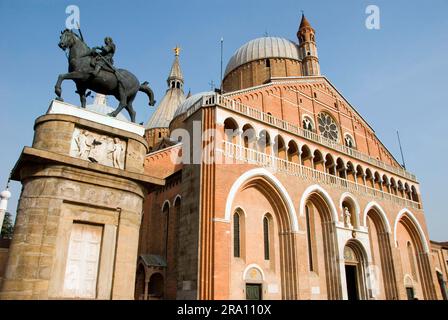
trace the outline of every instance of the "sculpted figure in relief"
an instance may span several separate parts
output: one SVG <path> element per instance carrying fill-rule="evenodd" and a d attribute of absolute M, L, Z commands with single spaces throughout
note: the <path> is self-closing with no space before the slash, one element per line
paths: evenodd
<path fill-rule="evenodd" d="M 112 152 L 113 162 L 113 166 L 117 168 L 123 168 L 123 165 L 121 159 L 122 159 L 122 155 L 124 151 L 124 148 L 122 144 L 119 139 L 115 137 L 113 140 L 113 148 Z"/>
<path fill-rule="evenodd" d="M 70 154 L 73 156 L 96 163 L 121 169 L 124 169 L 125 142 L 116 137 L 112 137 L 90 132 L 84 129 L 76 129 L 74 133 Z"/>

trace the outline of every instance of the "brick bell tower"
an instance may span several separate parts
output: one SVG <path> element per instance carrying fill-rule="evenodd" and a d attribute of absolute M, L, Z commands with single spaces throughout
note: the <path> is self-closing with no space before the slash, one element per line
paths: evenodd
<path fill-rule="evenodd" d="M 297 35 L 299 43 L 300 56 L 302 60 L 302 67 L 304 76 L 320 76 L 320 69 L 317 48 L 315 40 L 315 30 L 311 26 L 309 22 L 303 14 Z"/>

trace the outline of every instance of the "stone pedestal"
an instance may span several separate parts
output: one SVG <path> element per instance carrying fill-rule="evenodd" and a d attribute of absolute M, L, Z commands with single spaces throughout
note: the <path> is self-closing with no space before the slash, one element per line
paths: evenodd
<path fill-rule="evenodd" d="M 13 171 L 12 179 L 22 181 L 23 187 L 18 207 L 16 224 L 5 275 L 0 295 L 0 299 L 59 299 L 63 298 L 114 299 L 133 299 L 139 234 L 144 196 L 154 185 L 163 185 L 165 181 L 145 175 L 143 166 L 147 145 L 143 137 L 144 127 L 84 110 L 61 102 L 53 101 L 46 115 L 40 117 L 35 121 L 33 147 L 25 147 Z"/>

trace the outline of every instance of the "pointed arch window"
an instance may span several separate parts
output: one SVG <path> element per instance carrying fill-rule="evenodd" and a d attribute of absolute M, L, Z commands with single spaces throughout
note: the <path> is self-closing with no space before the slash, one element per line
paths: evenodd
<path fill-rule="evenodd" d="M 269 226 L 269 219 L 266 215 L 263 219 L 263 227 L 264 245 L 264 259 L 266 260 L 270 260 L 270 246 L 269 231 L 270 233 Z"/>
<path fill-rule="evenodd" d="M 353 149 L 355 148 L 355 144 L 354 140 L 352 136 L 348 134 L 346 134 L 344 138 L 345 147 L 346 145 L 349 148 L 353 148 Z"/>
<path fill-rule="evenodd" d="M 234 253 L 234 257 L 238 258 L 241 256 L 240 239 L 240 216 L 238 212 L 235 212 L 233 218 L 233 225 L 234 237 L 233 241 Z"/>
<path fill-rule="evenodd" d="M 312 242 L 311 237 L 311 229 L 310 216 L 309 207 L 305 205 L 306 223 L 307 238 L 308 252 L 308 257 L 309 271 L 314 271 L 313 264 Z"/>
<path fill-rule="evenodd" d="M 314 126 L 313 122 L 310 117 L 306 116 L 303 119 L 302 124 L 304 129 L 310 131 L 314 131 Z"/>
<path fill-rule="evenodd" d="M 163 205 L 162 213 L 164 221 L 164 227 L 163 225 L 164 231 L 164 237 L 163 241 L 164 249 L 164 255 L 166 259 L 168 255 L 168 252 L 169 227 L 170 213 L 170 207 L 169 202 L 165 202 L 164 207 Z"/>

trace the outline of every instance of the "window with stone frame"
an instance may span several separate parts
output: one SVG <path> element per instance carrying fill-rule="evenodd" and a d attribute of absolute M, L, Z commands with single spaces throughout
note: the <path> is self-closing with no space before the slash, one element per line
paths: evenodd
<path fill-rule="evenodd" d="M 345 146 L 349 147 L 347 148 L 351 148 L 354 149 L 355 148 L 355 144 L 354 140 L 352 136 L 348 134 L 346 134 L 344 138 L 344 142 Z"/>
<path fill-rule="evenodd" d="M 233 240 L 234 252 L 234 257 L 238 258 L 241 256 L 240 247 L 240 216 L 238 212 L 235 212 L 233 218 L 233 230 L 234 236 Z"/>
<path fill-rule="evenodd" d="M 310 117 L 306 116 L 303 118 L 302 125 L 305 130 L 311 131 L 314 131 L 314 126 L 313 122 Z"/>
<path fill-rule="evenodd" d="M 339 138 L 339 133 L 338 126 L 336 122 L 333 118 L 332 116 L 327 113 L 323 112 L 319 113 L 319 114 L 317 118 L 319 131 L 322 136 L 333 141 L 337 142 Z"/>
<path fill-rule="evenodd" d="M 266 260 L 270 260 L 270 242 L 269 235 L 270 237 L 269 223 L 269 219 L 266 215 L 263 219 L 263 227 L 264 245 L 264 259 Z"/>

